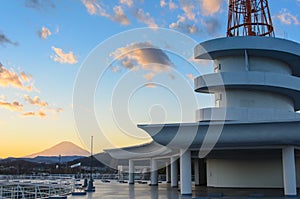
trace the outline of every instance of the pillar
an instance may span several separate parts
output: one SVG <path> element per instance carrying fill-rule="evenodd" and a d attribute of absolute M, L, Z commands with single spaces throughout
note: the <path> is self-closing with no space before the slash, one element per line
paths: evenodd
<path fill-rule="evenodd" d="M 180 152 L 181 156 L 180 157 L 180 178 L 181 194 L 184 195 L 191 195 L 192 193 L 192 188 L 191 169 L 191 152 L 192 151 L 188 150 L 181 149 Z"/>
<path fill-rule="evenodd" d="M 133 160 L 129 160 L 129 184 L 134 184 L 134 161 Z"/>
<path fill-rule="evenodd" d="M 206 185 L 207 183 L 206 174 L 207 176 L 206 171 L 206 167 L 204 159 L 200 159 L 199 162 L 199 168 L 200 166 L 199 172 L 200 170 L 199 177 L 200 178 L 199 181 L 200 181 L 199 184 L 202 185 Z"/>
<path fill-rule="evenodd" d="M 169 183 L 171 182 L 171 177 L 170 168 L 170 164 L 168 160 L 166 163 L 166 182 Z"/>
<path fill-rule="evenodd" d="M 158 184 L 158 175 L 157 160 L 155 159 L 151 159 L 151 184 L 149 185 L 153 186 L 157 186 Z"/>
<path fill-rule="evenodd" d="M 178 166 L 177 162 L 178 164 L 177 159 L 179 157 L 171 157 L 171 187 L 177 187 L 178 185 Z"/>
<path fill-rule="evenodd" d="M 198 186 L 200 185 L 199 178 L 199 159 L 197 158 L 195 159 L 194 160 L 194 171 L 195 185 Z"/>
<path fill-rule="evenodd" d="M 295 196 L 297 195 L 296 180 L 295 161 L 294 147 L 290 146 L 289 146 L 282 149 L 282 156 L 283 172 L 284 190 L 285 195 L 288 196 Z"/>

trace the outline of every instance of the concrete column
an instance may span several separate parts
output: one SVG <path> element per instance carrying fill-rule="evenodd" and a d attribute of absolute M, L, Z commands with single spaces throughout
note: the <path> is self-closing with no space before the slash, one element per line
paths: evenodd
<path fill-rule="evenodd" d="M 289 146 L 282 149 L 282 154 L 283 172 L 284 190 L 286 196 L 295 196 L 297 195 L 296 180 L 295 161 L 294 147 L 290 146 Z"/>
<path fill-rule="evenodd" d="M 195 185 L 198 186 L 200 185 L 199 176 L 199 159 L 197 158 L 195 159 L 194 160 L 194 171 Z"/>
<path fill-rule="evenodd" d="M 158 184 L 158 171 L 157 164 L 157 160 L 153 159 L 151 159 L 151 186 L 157 186 Z"/>
<path fill-rule="evenodd" d="M 168 160 L 166 163 L 166 182 L 169 183 L 171 182 L 171 178 L 170 167 L 170 163 Z"/>
<path fill-rule="evenodd" d="M 177 187 L 178 185 L 178 166 L 177 162 L 178 164 L 177 159 L 179 157 L 171 157 L 171 187 Z"/>
<path fill-rule="evenodd" d="M 129 160 L 129 184 L 134 184 L 134 161 L 133 160 Z"/>
<path fill-rule="evenodd" d="M 207 184 L 206 180 L 207 182 L 206 175 L 206 168 L 205 164 L 204 159 L 200 159 L 199 163 L 200 171 L 199 176 L 200 174 L 200 185 L 205 185 Z"/>
<path fill-rule="evenodd" d="M 180 178 L 181 194 L 184 195 L 191 195 L 192 193 L 192 188 L 191 169 L 191 151 L 189 150 L 185 150 L 181 149 L 180 152 L 181 156 L 180 157 Z"/>

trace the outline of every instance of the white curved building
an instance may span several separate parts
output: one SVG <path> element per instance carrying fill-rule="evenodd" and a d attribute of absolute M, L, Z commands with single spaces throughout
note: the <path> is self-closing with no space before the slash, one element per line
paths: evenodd
<path fill-rule="evenodd" d="M 201 76 L 195 79 L 195 91 L 214 94 L 216 107 L 201 109 L 196 112 L 199 123 L 183 125 L 180 127 L 185 129 L 185 135 L 189 135 L 190 129 L 198 127 L 197 133 L 188 150 L 198 152 L 206 134 L 209 127 L 219 126 L 221 134 L 214 148 L 205 158 L 207 166 L 207 187 L 236 187 L 259 188 L 285 188 L 285 195 L 296 195 L 296 185 L 300 187 L 300 175 L 298 178 L 299 182 L 296 182 L 296 172 L 295 167 L 300 169 L 300 164 L 294 164 L 297 157 L 297 150 L 300 144 L 300 114 L 296 113 L 300 108 L 300 76 L 300 44 L 291 41 L 269 37 L 232 37 L 212 40 L 199 44 L 195 49 L 195 59 L 210 59 L 214 61 L 215 73 Z M 150 134 L 157 131 L 157 128 L 162 128 L 161 132 L 152 136 L 155 141 L 161 144 L 180 149 L 182 141 L 174 139 L 174 133 L 178 133 L 175 129 L 181 125 L 174 124 L 161 126 L 140 126 Z M 169 145 L 172 140 L 173 144 Z"/>
<path fill-rule="evenodd" d="M 193 158 L 195 173 L 195 184 L 205 184 L 209 187 L 254 188 L 284 188 L 284 194 L 293 196 L 297 195 L 297 187 L 300 187 L 300 172 L 295 172 L 300 170 L 299 148 L 300 144 L 300 114 L 295 112 L 300 110 L 300 44 L 287 40 L 269 37 L 246 36 L 248 37 L 231 37 L 215 39 L 201 43 L 195 47 L 195 59 L 209 59 L 214 61 L 215 73 L 196 77 L 195 82 L 195 92 L 215 94 L 215 107 L 201 109 L 196 111 L 197 122 L 188 124 L 138 125 L 152 136 L 153 140 L 160 145 L 165 146 L 174 151 L 180 151 L 180 188 L 182 194 L 192 194 L 191 167 Z M 205 157 L 199 157 L 199 150 L 206 146 L 214 146 Z M 175 160 L 176 152 L 173 152 L 171 163 Z M 154 154 L 148 159 L 155 156 L 159 159 L 160 154 Z M 135 157 L 126 157 L 133 160 Z M 118 155 L 110 153 L 113 157 Z M 171 169 L 171 174 L 176 171 Z"/>

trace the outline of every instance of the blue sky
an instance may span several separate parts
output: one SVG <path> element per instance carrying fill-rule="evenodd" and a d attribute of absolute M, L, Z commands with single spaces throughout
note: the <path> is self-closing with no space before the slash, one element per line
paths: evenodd
<path fill-rule="evenodd" d="M 102 0 L 11 0 L 1 2 L 0 11 L 0 61 L 1 65 L 0 76 L 0 157 L 15 156 L 23 156 L 51 146 L 61 141 L 68 140 L 84 147 L 89 147 L 88 141 L 90 135 L 95 135 L 96 151 L 100 151 L 104 148 L 116 147 L 145 142 L 151 140 L 143 132 L 135 127 L 137 123 L 160 122 L 170 122 L 193 121 L 195 106 L 181 107 L 181 98 L 176 95 L 177 90 L 168 89 L 173 86 L 177 88 L 187 88 L 183 84 L 189 85 L 189 92 L 193 90 L 192 78 L 202 73 L 212 72 L 209 62 L 192 62 L 188 58 L 179 56 L 181 33 L 192 39 L 196 44 L 206 40 L 225 36 L 227 21 L 227 0 L 162 0 L 158 1 L 136 0 L 120 0 L 110 1 Z M 104 74 L 97 83 L 94 99 L 95 109 L 90 111 L 95 112 L 96 118 L 102 129 L 101 132 L 83 132 L 77 129 L 77 125 L 73 113 L 74 106 L 73 97 L 74 86 L 81 69 L 85 67 L 85 61 L 106 41 L 111 42 L 111 54 L 113 62 L 109 64 L 103 63 L 107 67 Z M 300 0 L 269 0 L 270 8 L 276 36 L 299 42 L 300 18 L 299 14 Z M 158 36 L 152 40 L 143 35 L 136 35 L 132 33 L 130 38 L 115 36 L 122 32 L 146 27 L 151 27 L 155 29 L 164 28 L 179 33 L 170 33 L 170 37 L 174 36 L 173 43 L 168 43 L 172 48 L 161 45 L 167 36 L 162 37 Z M 113 93 L 121 89 L 126 93 L 126 88 L 135 89 L 130 98 L 126 102 L 126 111 L 130 117 L 130 122 L 123 125 L 119 118 L 123 113 L 118 111 L 123 110 L 113 96 L 121 97 Z M 142 42 L 144 48 L 166 48 L 161 50 L 137 52 L 117 57 L 126 48 L 137 48 Z M 211 102 L 210 98 L 196 94 L 197 107 L 209 106 Z M 182 117 L 182 109 L 192 110 L 190 117 Z M 193 52 L 188 44 L 182 47 L 182 51 Z M 172 67 L 158 67 L 159 60 Z M 104 136 L 109 139 L 108 144 L 103 140 Z M 116 38 L 124 42 L 123 46 L 118 42 Z M 116 119 L 113 114 L 119 114 Z M 116 101 L 117 105 L 111 104 Z"/>

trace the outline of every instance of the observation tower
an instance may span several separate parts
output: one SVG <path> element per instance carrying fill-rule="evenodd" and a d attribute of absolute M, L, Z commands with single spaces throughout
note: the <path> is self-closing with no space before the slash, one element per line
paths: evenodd
<path fill-rule="evenodd" d="M 196 78 L 194 87 L 196 92 L 214 95 L 216 103 L 214 107 L 200 109 L 196 111 L 196 122 L 185 124 L 172 124 L 138 125 L 150 135 L 157 144 L 179 152 L 177 155 L 180 159 L 180 190 L 183 195 L 192 193 L 192 161 L 194 166 L 195 185 L 201 184 L 210 187 L 235 188 L 283 188 L 285 196 L 296 196 L 300 181 L 300 167 L 300 114 L 296 112 L 300 110 L 300 44 L 285 39 L 275 38 L 272 22 L 267 0 L 229 0 L 227 37 L 210 40 L 197 45 L 194 50 L 194 58 L 199 59 L 213 60 L 214 73 L 200 76 Z M 174 152 L 171 157 L 171 168 L 176 168 L 174 164 Z M 117 156 L 112 151 L 111 156 Z M 171 170 L 172 176 L 176 170 Z M 133 149 L 138 150 L 137 146 Z"/>

